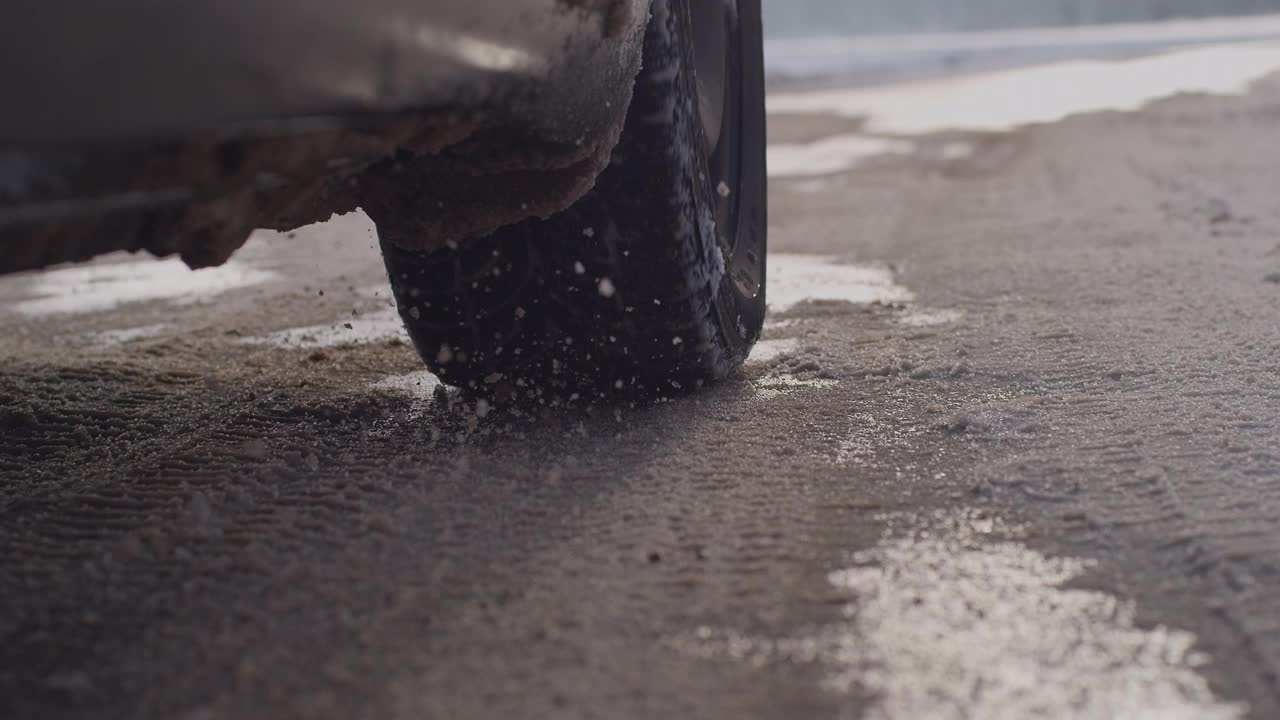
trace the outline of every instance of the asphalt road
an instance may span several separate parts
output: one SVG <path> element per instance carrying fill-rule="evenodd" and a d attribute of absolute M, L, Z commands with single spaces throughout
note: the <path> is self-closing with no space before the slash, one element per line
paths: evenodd
<path fill-rule="evenodd" d="M 644 406 L 549 408 L 519 415 L 500 407 L 481 419 L 462 397 L 438 395 L 397 332 L 368 223 L 359 216 L 253 242 L 228 268 L 191 275 L 175 264 L 117 256 L 84 268 L 0 279 L 0 718 L 489 718 L 493 717 L 1268 718 L 1280 716 L 1280 76 L 1270 76 L 1242 95 L 1168 97 L 1137 111 L 1084 114 L 1016 130 L 926 131 L 907 139 L 864 135 L 866 123 L 828 111 L 778 111 L 771 124 L 779 174 L 772 186 L 773 313 L 761 348 L 740 377 L 692 396 Z"/>

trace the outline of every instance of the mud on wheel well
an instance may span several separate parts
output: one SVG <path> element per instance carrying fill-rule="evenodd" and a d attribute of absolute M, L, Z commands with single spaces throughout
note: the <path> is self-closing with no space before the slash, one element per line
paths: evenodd
<path fill-rule="evenodd" d="M 626 112 L 621 112 L 614 123 L 577 143 L 555 143 L 480 114 L 439 113 L 295 120 L 242 129 L 223 137 L 85 147 L 0 147 L 0 274 L 29 270 L 115 251 L 146 251 L 158 256 L 178 255 L 195 268 L 222 264 L 259 228 L 289 230 L 361 208 L 373 218 L 382 233 L 407 249 L 425 249 L 490 233 L 499 228 L 532 217 L 545 218 L 565 208 L 587 192 L 607 164 Z"/>

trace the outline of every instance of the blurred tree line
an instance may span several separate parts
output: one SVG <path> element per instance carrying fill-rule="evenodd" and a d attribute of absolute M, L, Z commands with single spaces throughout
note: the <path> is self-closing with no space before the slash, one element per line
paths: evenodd
<path fill-rule="evenodd" d="M 767 27 L 775 34 L 829 34 L 998 29 L 1029 26 L 1085 24 L 1280 12 L 1280 0 L 763 0 Z"/>

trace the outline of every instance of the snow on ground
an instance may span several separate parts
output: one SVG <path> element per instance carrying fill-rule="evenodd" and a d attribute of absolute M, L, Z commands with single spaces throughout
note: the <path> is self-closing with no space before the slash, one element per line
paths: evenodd
<path fill-rule="evenodd" d="M 846 84 L 892 82 L 1089 58 L 1116 59 L 1187 47 L 1280 39 L 1280 14 L 1246 17 L 992 31 L 862 36 L 790 37 L 769 39 L 766 44 L 767 73 L 774 79 L 837 79 Z"/>
<path fill-rule="evenodd" d="M 13 304 L 10 309 L 27 316 L 70 315 L 109 311 L 127 304 L 158 301 L 180 304 L 196 303 L 230 291 L 261 284 L 277 278 L 275 273 L 255 268 L 238 261 L 231 261 L 221 267 L 192 271 L 179 259 L 158 260 L 147 258 L 137 261 L 80 265 L 45 272 L 36 276 L 27 290 L 29 299 Z"/>
<path fill-rule="evenodd" d="M 331 322 L 282 330 L 263 337 L 245 339 L 247 343 L 275 345 L 282 347 L 317 348 L 333 347 L 350 344 L 374 344 L 405 337 L 403 323 L 394 307 L 380 309 L 359 317 L 347 317 Z"/>
<path fill-rule="evenodd" d="M 873 88 L 849 88 L 770 95 L 768 103 L 770 113 L 826 113 L 867 120 L 867 132 L 906 135 L 958 130 L 998 133 L 1029 124 L 1056 122 L 1076 114 L 1106 111 L 1135 111 L 1154 101 L 1184 93 L 1241 95 L 1255 82 L 1280 69 L 1280 43 L 1202 47 L 1119 61 L 1077 60 L 1027 68 Z"/>
<path fill-rule="evenodd" d="M 1070 583 L 1084 575 L 1092 565 L 1086 560 L 1048 557 L 1016 540 L 1027 532 L 975 511 L 960 510 L 932 515 L 885 517 L 891 528 L 878 547 L 852 555 L 851 567 L 830 573 L 831 587 L 848 595 L 847 621 L 796 638 L 759 638 L 731 629 L 703 627 L 670 643 L 687 655 L 759 666 L 780 659 L 816 662 L 825 669 L 825 688 L 839 694 L 870 690 L 878 699 L 866 716 L 883 720 L 914 718 L 1151 718 L 1229 720 L 1245 717 L 1247 707 L 1218 699 L 1199 670 L 1209 659 L 1194 649 L 1196 637 L 1177 628 L 1138 628 L 1133 604 L 1100 592 L 1071 588 Z"/>
<path fill-rule="evenodd" d="M 809 142 L 772 144 L 769 148 L 770 176 L 793 178 L 842 172 L 879 156 L 910 154 L 918 149 L 916 137 L 945 132 L 1003 132 L 1027 125 L 1057 122 L 1071 116 L 1104 111 L 1134 112 L 1153 102 L 1185 93 L 1241 95 L 1259 80 L 1280 70 L 1280 16 L 1251 21 L 1205 21 L 1206 31 L 1194 36 L 1195 23 L 1145 26 L 901 38 L 904 47 L 895 51 L 880 38 L 807 41 L 791 53 L 809 63 L 810 71 L 838 75 L 863 62 L 859 57 L 884 57 L 882 63 L 908 65 L 934 53 L 951 59 L 953 53 L 1018 54 L 1017 49 L 1052 47 L 1059 57 L 1038 65 L 956 74 L 966 63 L 956 61 L 947 77 L 879 85 L 774 92 L 767 99 L 770 114 L 830 114 L 863 121 L 862 129 Z M 1092 49 L 1105 41 L 1128 48 L 1127 56 L 1098 59 Z M 952 143 L 942 150 L 943 160 L 963 159 L 974 152 L 970 145 Z M 1165 45 L 1130 42 L 1145 27 Z M 1204 45 L 1210 39 L 1233 40 L 1271 38 L 1268 42 L 1238 42 Z M 775 61 L 786 68 L 788 54 L 781 51 Z M 1141 49 L 1157 53 L 1133 57 Z M 893 77 L 887 70 L 876 77 Z M 1198 46 L 1187 39 L 1200 37 Z"/>
<path fill-rule="evenodd" d="M 782 313 L 804 301 L 841 301 L 859 304 L 909 302 L 914 298 L 910 290 L 896 283 L 892 272 L 884 267 L 840 263 L 838 258 L 820 256 L 775 253 L 769 257 L 769 309 L 775 313 Z"/>

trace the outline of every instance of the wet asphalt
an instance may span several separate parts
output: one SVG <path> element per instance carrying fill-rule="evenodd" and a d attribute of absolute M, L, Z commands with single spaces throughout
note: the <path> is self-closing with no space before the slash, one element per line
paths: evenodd
<path fill-rule="evenodd" d="M 436 388 L 397 329 L 369 222 L 357 215 L 287 234 L 260 234 L 227 268 L 191 274 L 175 263 L 121 256 L 78 267 L 0 280 L 0 718 L 487 718 L 491 717 L 1270 718 L 1280 714 L 1280 485 L 1280 80 L 1252 53 L 1243 87 L 1198 74 L 1201 93 L 1145 98 L 1140 108 L 1056 116 L 959 129 L 933 117 L 910 132 L 840 111 L 838 101 L 774 98 L 771 205 L 771 315 L 763 342 L 740 376 L 694 395 L 649 404 L 489 410 Z"/>

